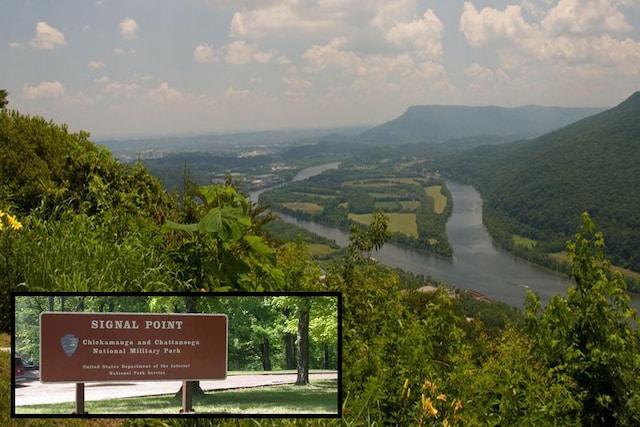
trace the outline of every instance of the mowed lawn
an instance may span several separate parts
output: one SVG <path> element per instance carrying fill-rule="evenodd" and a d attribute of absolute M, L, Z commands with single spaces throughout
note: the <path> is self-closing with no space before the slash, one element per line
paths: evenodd
<path fill-rule="evenodd" d="M 385 213 L 389 220 L 388 230 L 392 233 L 401 233 L 411 237 L 418 237 L 418 231 L 415 214 L 411 213 Z M 351 220 L 368 226 L 372 220 L 373 214 L 350 214 L 348 216 Z"/>
<path fill-rule="evenodd" d="M 442 186 L 436 185 L 425 188 L 426 194 L 434 200 L 434 213 L 438 214 L 442 214 L 447 204 L 447 198 L 441 193 Z"/>
<path fill-rule="evenodd" d="M 287 208 L 293 210 L 297 210 L 308 213 L 313 215 L 322 213 L 324 207 L 315 203 L 307 202 L 289 202 L 282 205 Z"/>

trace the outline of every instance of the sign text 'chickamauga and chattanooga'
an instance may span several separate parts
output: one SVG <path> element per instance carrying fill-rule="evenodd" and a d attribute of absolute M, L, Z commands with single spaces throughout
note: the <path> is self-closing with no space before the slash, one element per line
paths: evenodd
<path fill-rule="evenodd" d="M 227 316 L 218 314 L 152 314 L 130 313 L 77 313 L 45 312 L 40 315 L 40 379 L 44 382 L 129 381 L 225 379 L 227 370 L 227 339 L 228 333 Z"/>

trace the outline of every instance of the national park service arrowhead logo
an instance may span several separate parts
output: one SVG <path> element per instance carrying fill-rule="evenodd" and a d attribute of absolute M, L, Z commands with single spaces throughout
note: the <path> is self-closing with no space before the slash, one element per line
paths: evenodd
<path fill-rule="evenodd" d="M 67 334 L 60 338 L 62 348 L 67 356 L 70 357 L 74 354 L 78 347 L 79 343 L 79 338 L 73 334 Z"/>

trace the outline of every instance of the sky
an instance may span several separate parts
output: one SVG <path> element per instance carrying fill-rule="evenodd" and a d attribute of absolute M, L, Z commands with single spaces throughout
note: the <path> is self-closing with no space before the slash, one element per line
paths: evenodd
<path fill-rule="evenodd" d="M 0 88 L 9 91 L 9 108 L 69 125 L 70 131 L 87 130 L 95 140 L 102 138 L 376 125 L 400 116 L 410 105 L 492 105 L 505 106 L 536 105 L 612 107 L 640 89 L 640 1 L 634 0 L 431 0 L 0 0 Z"/>

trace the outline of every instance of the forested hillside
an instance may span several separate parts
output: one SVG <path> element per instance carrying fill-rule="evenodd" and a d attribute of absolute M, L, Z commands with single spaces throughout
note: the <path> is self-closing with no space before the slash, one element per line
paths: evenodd
<path fill-rule="evenodd" d="M 640 254 L 637 243 L 640 239 L 640 167 L 640 92 L 636 92 L 618 106 L 528 142 L 520 142 L 498 147 L 482 147 L 443 159 L 440 167 L 455 176 L 473 182 L 484 193 L 486 221 L 510 235 L 519 235 L 544 244 L 545 252 L 561 252 L 564 248 L 564 242 L 577 230 L 580 213 L 586 210 L 602 228 L 607 241 L 607 251 L 613 263 L 640 272 Z"/>
<path fill-rule="evenodd" d="M 321 269 L 304 242 L 276 242 L 264 227 L 271 218 L 230 183 L 201 187 L 189 185 L 176 197 L 166 194 L 157 180 L 141 167 L 125 168 L 89 140 L 87 133 L 69 134 L 65 126 L 1 109 L 0 158 L 5 159 L 0 180 L 0 316 L 2 331 L 11 332 L 10 292 L 177 292 L 211 296 L 229 291 L 341 292 L 341 334 L 341 419 L 200 419 L 193 424 L 206 426 L 305 425 L 398 425 L 402 426 L 553 425 L 640 425 L 640 336 L 621 277 L 611 273 L 603 251 L 604 239 L 587 213 L 582 216 L 582 226 L 567 249 L 574 284 L 565 296 L 556 296 L 543 308 L 538 297 L 528 294 L 524 314 L 501 304 L 481 302 L 428 280 L 420 280 L 421 290 L 410 290 L 418 281 L 384 268 L 370 258 L 371 250 L 383 246 L 390 237 L 390 219 L 378 211 L 367 226 L 353 228 L 348 247 L 336 261 Z M 175 418 L 144 420 L 11 419 L 10 352 L 0 352 L 0 425 L 19 425 L 191 425 L 190 420 Z M 84 301 L 93 309 L 109 311 L 109 304 L 65 294 L 70 299 L 25 299 L 19 324 L 32 324 L 34 305 L 74 303 L 74 310 L 84 310 Z M 264 368 L 263 341 L 280 342 L 287 330 L 263 328 L 262 345 L 233 346 L 234 357 L 248 356 L 251 364 Z M 234 307 L 260 319 L 281 314 L 283 306 Z M 322 340 L 306 340 L 304 330 L 299 327 L 298 360 L 309 353 L 319 358 L 322 352 L 305 346 L 322 344 Z M 195 299 L 181 297 L 180 302 L 164 300 L 162 311 L 192 311 L 187 302 Z M 299 325 L 309 319 L 308 304 L 288 305 Z M 285 349 L 271 355 L 272 369 L 285 365 Z M 27 349 L 29 343 L 19 342 L 16 347 Z"/>

